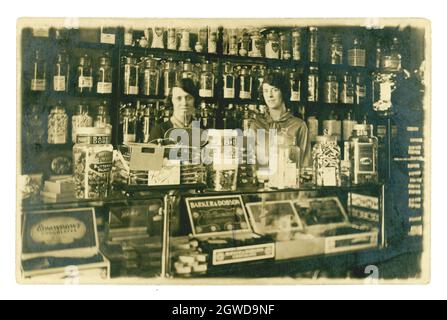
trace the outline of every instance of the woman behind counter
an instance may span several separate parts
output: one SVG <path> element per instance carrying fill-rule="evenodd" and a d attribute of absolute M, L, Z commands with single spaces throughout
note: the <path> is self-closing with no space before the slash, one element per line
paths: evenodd
<path fill-rule="evenodd" d="M 311 147 L 308 130 L 306 123 L 299 118 L 293 116 L 287 108 L 287 104 L 290 100 L 290 88 L 288 79 L 281 74 L 274 73 L 266 76 L 261 87 L 262 96 L 267 106 L 268 113 L 264 116 L 259 116 L 251 123 L 251 128 L 255 130 L 262 129 L 268 133 L 270 129 L 275 129 L 279 132 L 285 132 L 291 141 L 295 141 L 296 146 L 300 147 L 300 163 L 301 167 L 311 167 Z"/>
<path fill-rule="evenodd" d="M 166 133 L 172 129 L 187 129 L 191 127 L 197 108 L 199 101 L 199 95 L 198 90 L 193 81 L 193 80 L 187 78 L 178 80 L 173 87 L 167 99 L 166 105 L 168 108 L 173 107 L 173 114 L 169 121 L 155 125 L 150 134 L 149 142 L 155 142 L 159 139 L 166 139 Z"/>

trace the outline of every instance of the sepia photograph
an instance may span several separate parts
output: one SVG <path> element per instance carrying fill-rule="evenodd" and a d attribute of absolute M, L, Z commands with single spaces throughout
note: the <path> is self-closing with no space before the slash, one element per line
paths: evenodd
<path fill-rule="evenodd" d="M 426 284 L 430 283 L 431 233 L 430 189 L 431 183 L 431 25 L 429 20 L 413 18 L 285 19 L 35 18 L 17 20 L 17 145 L 16 278 L 19 284 L 171 284 L 175 285 L 316 284 Z"/>

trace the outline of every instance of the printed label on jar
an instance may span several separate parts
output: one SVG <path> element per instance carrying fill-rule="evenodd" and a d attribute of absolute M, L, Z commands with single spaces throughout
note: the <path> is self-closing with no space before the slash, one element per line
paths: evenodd
<path fill-rule="evenodd" d="M 380 100 L 383 101 L 387 101 L 385 102 L 391 101 L 392 94 L 391 85 L 388 83 L 381 83 L 380 86 Z"/>
<path fill-rule="evenodd" d="M 358 172 L 361 173 L 375 173 L 375 166 L 373 152 L 374 154 L 374 148 L 372 144 L 358 144 L 358 147 L 356 160 L 358 164 Z"/>
<path fill-rule="evenodd" d="M 104 94 L 108 94 L 112 93 L 112 83 L 110 82 L 98 82 L 97 85 L 97 93 Z"/>
<path fill-rule="evenodd" d="M 308 101 L 310 102 L 314 102 L 318 101 L 318 78 L 315 76 L 309 76 L 308 81 Z"/>
<path fill-rule="evenodd" d="M 66 89 L 66 77 L 64 76 L 55 76 L 54 75 L 53 80 L 54 91 L 65 91 Z"/>
<path fill-rule="evenodd" d="M 136 86 L 129 86 L 128 89 L 128 93 L 126 94 L 133 95 L 137 95 L 138 93 L 138 87 Z"/>
<path fill-rule="evenodd" d="M 232 99 L 235 98 L 235 89 L 233 88 L 225 88 L 224 91 L 224 98 L 228 99 Z"/>
<path fill-rule="evenodd" d="M 365 67 L 366 55 L 365 50 L 361 49 L 350 49 L 348 55 L 348 64 L 351 66 Z"/>
<path fill-rule="evenodd" d="M 79 79 L 78 84 L 79 82 L 79 88 L 92 88 L 93 86 L 93 78 L 90 76 L 80 76 Z"/>
<path fill-rule="evenodd" d="M 246 91 L 240 91 L 240 95 L 239 95 L 241 99 L 251 99 L 251 93 Z"/>
<path fill-rule="evenodd" d="M 45 79 L 32 79 L 31 82 L 31 90 L 34 91 L 45 91 L 46 87 L 46 83 Z"/>

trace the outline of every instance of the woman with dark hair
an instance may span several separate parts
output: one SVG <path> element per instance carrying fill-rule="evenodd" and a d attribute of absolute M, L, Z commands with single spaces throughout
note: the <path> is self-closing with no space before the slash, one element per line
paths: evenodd
<path fill-rule="evenodd" d="M 150 134 L 149 141 L 153 142 L 159 139 L 165 139 L 166 133 L 172 129 L 186 129 L 191 128 L 191 125 L 196 112 L 199 101 L 199 95 L 198 90 L 192 79 L 185 78 L 177 81 L 173 87 L 166 101 L 166 105 L 169 109 L 172 105 L 173 111 L 173 115 L 169 120 L 161 124 L 154 126 Z"/>
<path fill-rule="evenodd" d="M 311 159 L 310 154 L 311 148 L 308 130 L 306 123 L 299 118 L 293 116 L 288 110 L 287 105 L 290 100 L 290 85 L 288 79 L 280 73 L 274 73 L 266 76 L 260 89 L 260 94 L 263 98 L 268 108 L 266 116 L 258 116 L 251 125 L 251 128 L 256 130 L 263 129 L 267 134 L 270 129 L 275 129 L 279 132 L 284 132 L 290 140 L 295 142 L 296 146 L 300 147 L 301 155 L 300 163 L 302 167 L 307 167 L 311 166 Z"/>

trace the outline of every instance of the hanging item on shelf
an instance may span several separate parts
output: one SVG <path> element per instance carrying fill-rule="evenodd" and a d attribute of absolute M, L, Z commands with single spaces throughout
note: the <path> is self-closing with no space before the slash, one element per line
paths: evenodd
<path fill-rule="evenodd" d="M 231 99 L 235 98 L 235 92 L 236 78 L 232 64 L 228 62 L 224 64 L 223 83 L 224 87 L 223 88 L 223 98 L 226 99 Z"/>
<path fill-rule="evenodd" d="M 53 90 L 57 92 L 66 92 L 69 90 L 70 66 L 68 56 L 65 50 L 60 51 L 56 57 L 56 61 L 54 66 L 53 81 Z"/>
<path fill-rule="evenodd" d="M 251 99 L 252 95 L 253 78 L 252 77 L 250 71 L 247 66 L 243 66 L 240 71 L 239 80 L 239 98 L 244 99 Z"/>
<path fill-rule="evenodd" d="M 153 32 L 152 35 L 152 41 L 151 48 L 165 49 L 164 48 L 164 29 L 160 27 L 155 27 Z"/>
<path fill-rule="evenodd" d="M 46 89 L 46 62 L 42 59 L 41 54 L 39 50 L 35 50 L 35 56 L 33 64 L 33 68 L 31 82 L 30 87 L 31 85 L 31 91 L 45 91 Z"/>
<path fill-rule="evenodd" d="M 267 36 L 267 39 L 265 47 L 265 57 L 271 59 L 279 59 L 280 57 L 280 47 L 279 38 L 275 31 L 271 31 Z"/>
<path fill-rule="evenodd" d="M 171 59 L 173 58 L 169 58 L 168 60 L 163 63 L 162 79 L 163 85 L 163 89 L 164 95 L 165 97 L 169 96 L 170 92 L 177 80 L 177 78 L 176 63 Z"/>
<path fill-rule="evenodd" d="M 124 78 L 123 93 L 126 95 L 137 95 L 139 86 L 139 69 L 136 58 L 131 54 L 123 57 Z"/>
<path fill-rule="evenodd" d="M 251 34 L 250 39 L 251 37 L 251 50 L 250 50 L 248 55 L 251 57 L 262 57 L 265 49 L 264 46 L 264 42 L 262 36 L 259 31 L 258 29 L 254 29 Z"/>
<path fill-rule="evenodd" d="M 92 127 L 93 125 L 93 119 L 91 115 L 89 113 L 89 106 L 83 102 L 81 102 L 76 108 L 75 113 L 72 118 L 72 142 L 76 144 L 77 138 L 77 132 L 78 128 L 85 127 Z"/>
<path fill-rule="evenodd" d="M 156 61 L 152 55 L 142 59 L 143 65 L 143 78 L 142 89 L 143 87 L 142 93 L 147 96 L 159 96 L 159 90 L 160 72 L 159 72 L 157 60 Z"/>
<path fill-rule="evenodd" d="M 63 106 L 61 101 L 52 108 L 48 117 L 48 133 L 47 131 L 48 139 L 48 144 L 66 144 L 68 135 L 68 117 L 64 107 Z"/>
<path fill-rule="evenodd" d="M 308 76 L 308 101 L 311 102 L 318 102 L 319 98 L 319 78 L 318 67 L 313 67 L 313 65 L 310 69 Z"/>
<path fill-rule="evenodd" d="M 99 60 L 99 65 L 96 73 L 97 85 L 97 93 L 102 94 L 111 94 L 112 92 L 112 68 L 110 64 L 110 59 L 107 53 L 105 53 Z"/>
<path fill-rule="evenodd" d="M 332 72 L 330 72 L 327 76 L 326 80 L 324 84 L 324 101 L 325 103 L 334 104 L 338 103 L 339 99 L 339 84 L 337 78 L 337 76 Z"/>
<path fill-rule="evenodd" d="M 309 30 L 309 56 L 309 60 L 311 63 L 315 63 L 319 61 L 319 57 L 318 36 L 318 28 L 316 27 L 310 27 Z"/>
<path fill-rule="evenodd" d="M 342 40 L 340 36 L 341 35 L 334 35 L 332 39 L 331 45 L 330 48 L 330 63 L 333 65 L 339 65 L 343 64 L 343 47 Z"/>
<path fill-rule="evenodd" d="M 202 70 L 200 76 L 200 86 L 199 93 L 200 97 L 214 97 L 214 92 L 215 76 L 212 71 L 213 70 L 212 65 L 209 61 L 205 61 L 202 65 Z"/>
<path fill-rule="evenodd" d="M 340 159 L 340 149 L 334 136 L 330 136 L 326 131 L 324 136 L 317 136 L 317 141 L 312 151 L 314 174 L 314 181 L 315 185 L 320 187 L 325 186 L 341 186 Z"/>
<path fill-rule="evenodd" d="M 353 133 L 349 141 L 350 149 L 351 175 L 351 181 L 353 185 L 372 183 L 377 183 L 378 181 L 377 159 L 378 153 L 378 139 L 372 135 L 372 125 L 361 124 L 354 126 Z"/>
<path fill-rule="evenodd" d="M 341 88 L 340 97 L 340 103 L 347 104 L 354 104 L 355 98 L 355 89 L 353 81 L 352 76 L 347 73 L 345 73 L 344 77 L 343 75 L 343 80 Z"/>
<path fill-rule="evenodd" d="M 180 35 L 180 44 L 179 51 L 185 51 L 187 52 L 192 51 L 190 45 L 190 33 L 188 29 L 182 29 Z"/>
<path fill-rule="evenodd" d="M 76 91 L 80 93 L 91 92 L 93 87 L 93 72 L 91 64 L 91 60 L 89 56 L 86 54 L 85 55 L 80 57 L 79 62 L 77 69 L 76 84 Z"/>
<path fill-rule="evenodd" d="M 362 45 L 359 39 L 360 38 L 355 38 L 353 42 L 353 46 L 348 50 L 348 64 L 349 66 L 360 67 L 365 67 L 366 65 L 366 51 L 364 47 Z"/>
<path fill-rule="evenodd" d="M 290 83 L 291 93 L 290 101 L 294 102 L 298 102 L 301 101 L 301 74 L 294 69 L 289 73 L 289 79 Z"/>

